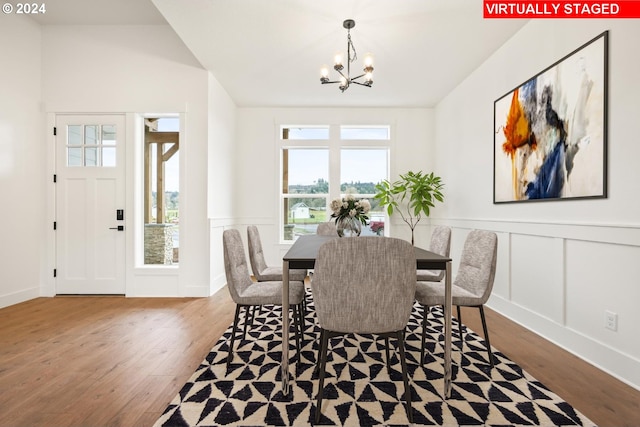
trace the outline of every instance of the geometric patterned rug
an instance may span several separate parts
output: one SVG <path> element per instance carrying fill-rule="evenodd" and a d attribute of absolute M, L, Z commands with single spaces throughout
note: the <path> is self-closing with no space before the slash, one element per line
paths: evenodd
<path fill-rule="evenodd" d="M 290 349 L 292 378 L 289 396 L 282 395 L 280 382 L 281 338 L 281 306 L 265 306 L 254 320 L 245 340 L 236 339 L 236 349 L 228 374 L 225 367 L 231 327 L 224 334 L 156 422 L 153 427 L 204 426 L 260 426 L 264 425 L 295 426 L 312 425 L 315 416 L 318 381 L 315 369 L 319 333 L 315 324 L 313 304 L 307 288 L 307 313 L 303 347 L 298 361 L 292 334 Z M 406 354 L 413 403 L 414 425 L 551 426 L 567 425 L 594 426 L 592 422 L 494 348 L 495 366 L 490 370 L 484 340 L 463 325 L 464 346 L 461 352 L 457 322 L 453 317 L 452 364 L 453 376 L 451 398 L 443 399 L 443 311 L 434 306 L 428 314 L 427 347 L 429 351 L 424 366 L 419 365 L 423 309 L 416 303 L 406 333 Z M 321 424 L 347 426 L 408 425 L 403 396 L 404 388 L 397 355 L 392 355 L 390 373 L 385 366 L 384 340 L 369 336 L 348 335 L 331 339 L 327 362 Z M 390 352 L 395 347 L 391 339 Z"/>

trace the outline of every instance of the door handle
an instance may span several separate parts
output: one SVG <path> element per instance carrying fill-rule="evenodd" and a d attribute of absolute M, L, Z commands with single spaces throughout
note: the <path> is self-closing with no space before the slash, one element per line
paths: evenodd
<path fill-rule="evenodd" d="M 124 226 L 120 225 L 116 227 L 111 227 L 108 229 L 120 231 L 124 231 Z"/>

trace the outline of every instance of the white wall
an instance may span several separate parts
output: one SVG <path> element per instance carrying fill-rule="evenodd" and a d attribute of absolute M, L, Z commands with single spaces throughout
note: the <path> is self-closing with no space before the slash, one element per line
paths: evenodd
<path fill-rule="evenodd" d="M 40 288 L 44 274 L 52 275 L 52 270 L 47 272 L 36 267 L 43 265 L 46 251 L 44 211 L 46 206 L 45 189 L 45 169 L 44 116 L 41 109 L 41 39 L 39 26 L 25 16 L 1 14 L 0 19 L 0 50 L 2 65 L 0 69 L 0 192 L 3 196 L 3 206 L 0 216 L 3 226 L 0 250 L 0 308 L 37 297 L 40 293 Z"/>
<path fill-rule="evenodd" d="M 640 200 L 637 196 L 640 177 L 637 123 L 640 116 L 640 85 L 637 78 L 640 56 L 635 42 L 640 39 L 640 25 L 634 20 L 532 20 L 436 107 L 436 160 L 446 184 L 448 197 L 443 207 L 434 212 L 434 222 L 451 225 L 454 229 L 452 256 L 458 255 L 465 233 L 473 227 L 498 231 L 500 244 L 496 284 L 488 305 L 635 387 L 640 389 L 640 340 L 637 332 L 640 316 L 637 304 L 640 299 Z M 608 199 L 603 199 L 493 205 L 493 105 L 494 101 L 605 30 L 609 31 Z M 614 332 L 604 328 L 604 310 L 618 313 L 618 331 Z"/>
<path fill-rule="evenodd" d="M 226 284 L 226 279 L 223 258 L 222 236 L 224 229 L 234 223 L 236 192 L 236 181 L 235 177 L 238 172 L 236 165 L 236 159 L 239 154 L 236 148 L 236 107 L 227 93 L 210 73 L 209 78 L 209 109 L 208 174 L 208 215 L 210 219 L 210 261 L 210 293 L 212 294 Z"/>
<path fill-rule="evenodd" d="M 371 125 L 390 124 L 392 128 L 391 178 L 396 179 L 398 174 L 411 170 L 432 171 L 435 166 L 432 150 L 434 134 L 433 121 L 433 110 L 417 108 L 413 109 L 301 108 L 238 108 L 237 145 L 238 158 L 235 165 L 236 197 L 236 220 L 242 236 L 246 239 L 246 224 L 258 225 L 267 263 L 278 266 L 289 245 L 279 245 L 279 182 L 280 167 L 279 152 L 280 142 L 278 133 L 280 125 L 331 125 L 338 124 Z M 410 239 L 409 227 L 394 217 L 391 229 L 391 235 Z M 429 237 L 426 221 L 422 221 L 416 232 L 416 244 L 427 244 Z"/>
<path fill-rule="evenodd" d="M 127 296 L 206 296 L 210 294 L 209 265 L 209 225 L 207 215 L 208 94 L 209 74 L 200 65 L 169 26 L 43 26 L 42 31 L 42 86 L 45 109 L 47 113 L 127 113 L 127 144 L 132 144 L 140 137 L 133 131 L 134 117 L 139 113 L 182 113 L 184 134 L 180 144 L 181 192 L 180 208 L 181 212 L 180 260 L 179 269 L 145 267 L 137 269 L 133 263 L 133 253 L 127 253 Z M 131 192 L 134 183 L 128 181 L 127 208 L 131 213 L 132 205 L 139 202 Z M 136 177 L 131 172 L 135 167 L 131 154 L 127 166 L 129 178 Z M 128 223 L 127 232 L 132 233 L 133 228 Z M 128 150 L 129 155 L 136 150 Z"/>

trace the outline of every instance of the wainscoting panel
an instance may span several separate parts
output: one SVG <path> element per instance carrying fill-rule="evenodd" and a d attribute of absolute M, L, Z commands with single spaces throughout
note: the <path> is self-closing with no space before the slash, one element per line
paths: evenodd
<path fill-rule="evenodd" d="M 563 246 L 563 239 L 520 235 L 511 235 L 510 265 L 511 271 L 511 300 L 515 303 L 529 309 L 558 323 L 564 322 Z"/>
<path fill-rule="evenodd" d="M 625 353 L 639 355 L 640 351 L 640 343 L 637 332 L 640 321 L 640 248 L 636 247 L 595 242 L 567 241 L 567 256 L 566 260 L 567 274 L 567 326 L 583 334 L 589 335 L 601 342 L 616 348 Z M 605 328 L 605 310 L 617 314 L 617 331 Z"/>
<path fill-rule="evenodd" d="M 637 326 L 640 321 L 640 226 L 620 224 L 594 224 L 456 219 L 431 219 L 430 225 L 447 225 L 453 229 L 451 253 L 455 272 L 464 238 L 470 229 L 494 230 L 499 236 L 498 264 L 493 294 L 486 305 L 605 371 L 640 391 L 640 341 L 637 336 Z M 605 310 L 617 314 L 617 331 L 605 329 Z"/>

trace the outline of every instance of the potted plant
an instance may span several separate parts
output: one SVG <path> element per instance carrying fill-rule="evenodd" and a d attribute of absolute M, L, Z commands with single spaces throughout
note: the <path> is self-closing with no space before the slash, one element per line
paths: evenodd
<path fill-rule="evenodd" d="M 384 180 L 375 186 L 377 192 L 374 198 L 379 200 L 382 207 L 386 206 L 389 217 L 396 211 L 400 214 L 404 222 L 408 224 L 411 230 L 411 243 L 414 244 L 414 229 L 423 216 L 429 217 L 430 213 L 430 208 L 434 207 L 436 202 L 443 202 L 444 196 L 442 192 L 444 185 L 441 181 L 441 178 L 433 173 L 427 174 L 410 171 L 400 176 L 400 179 L 394 182 Z"/>

